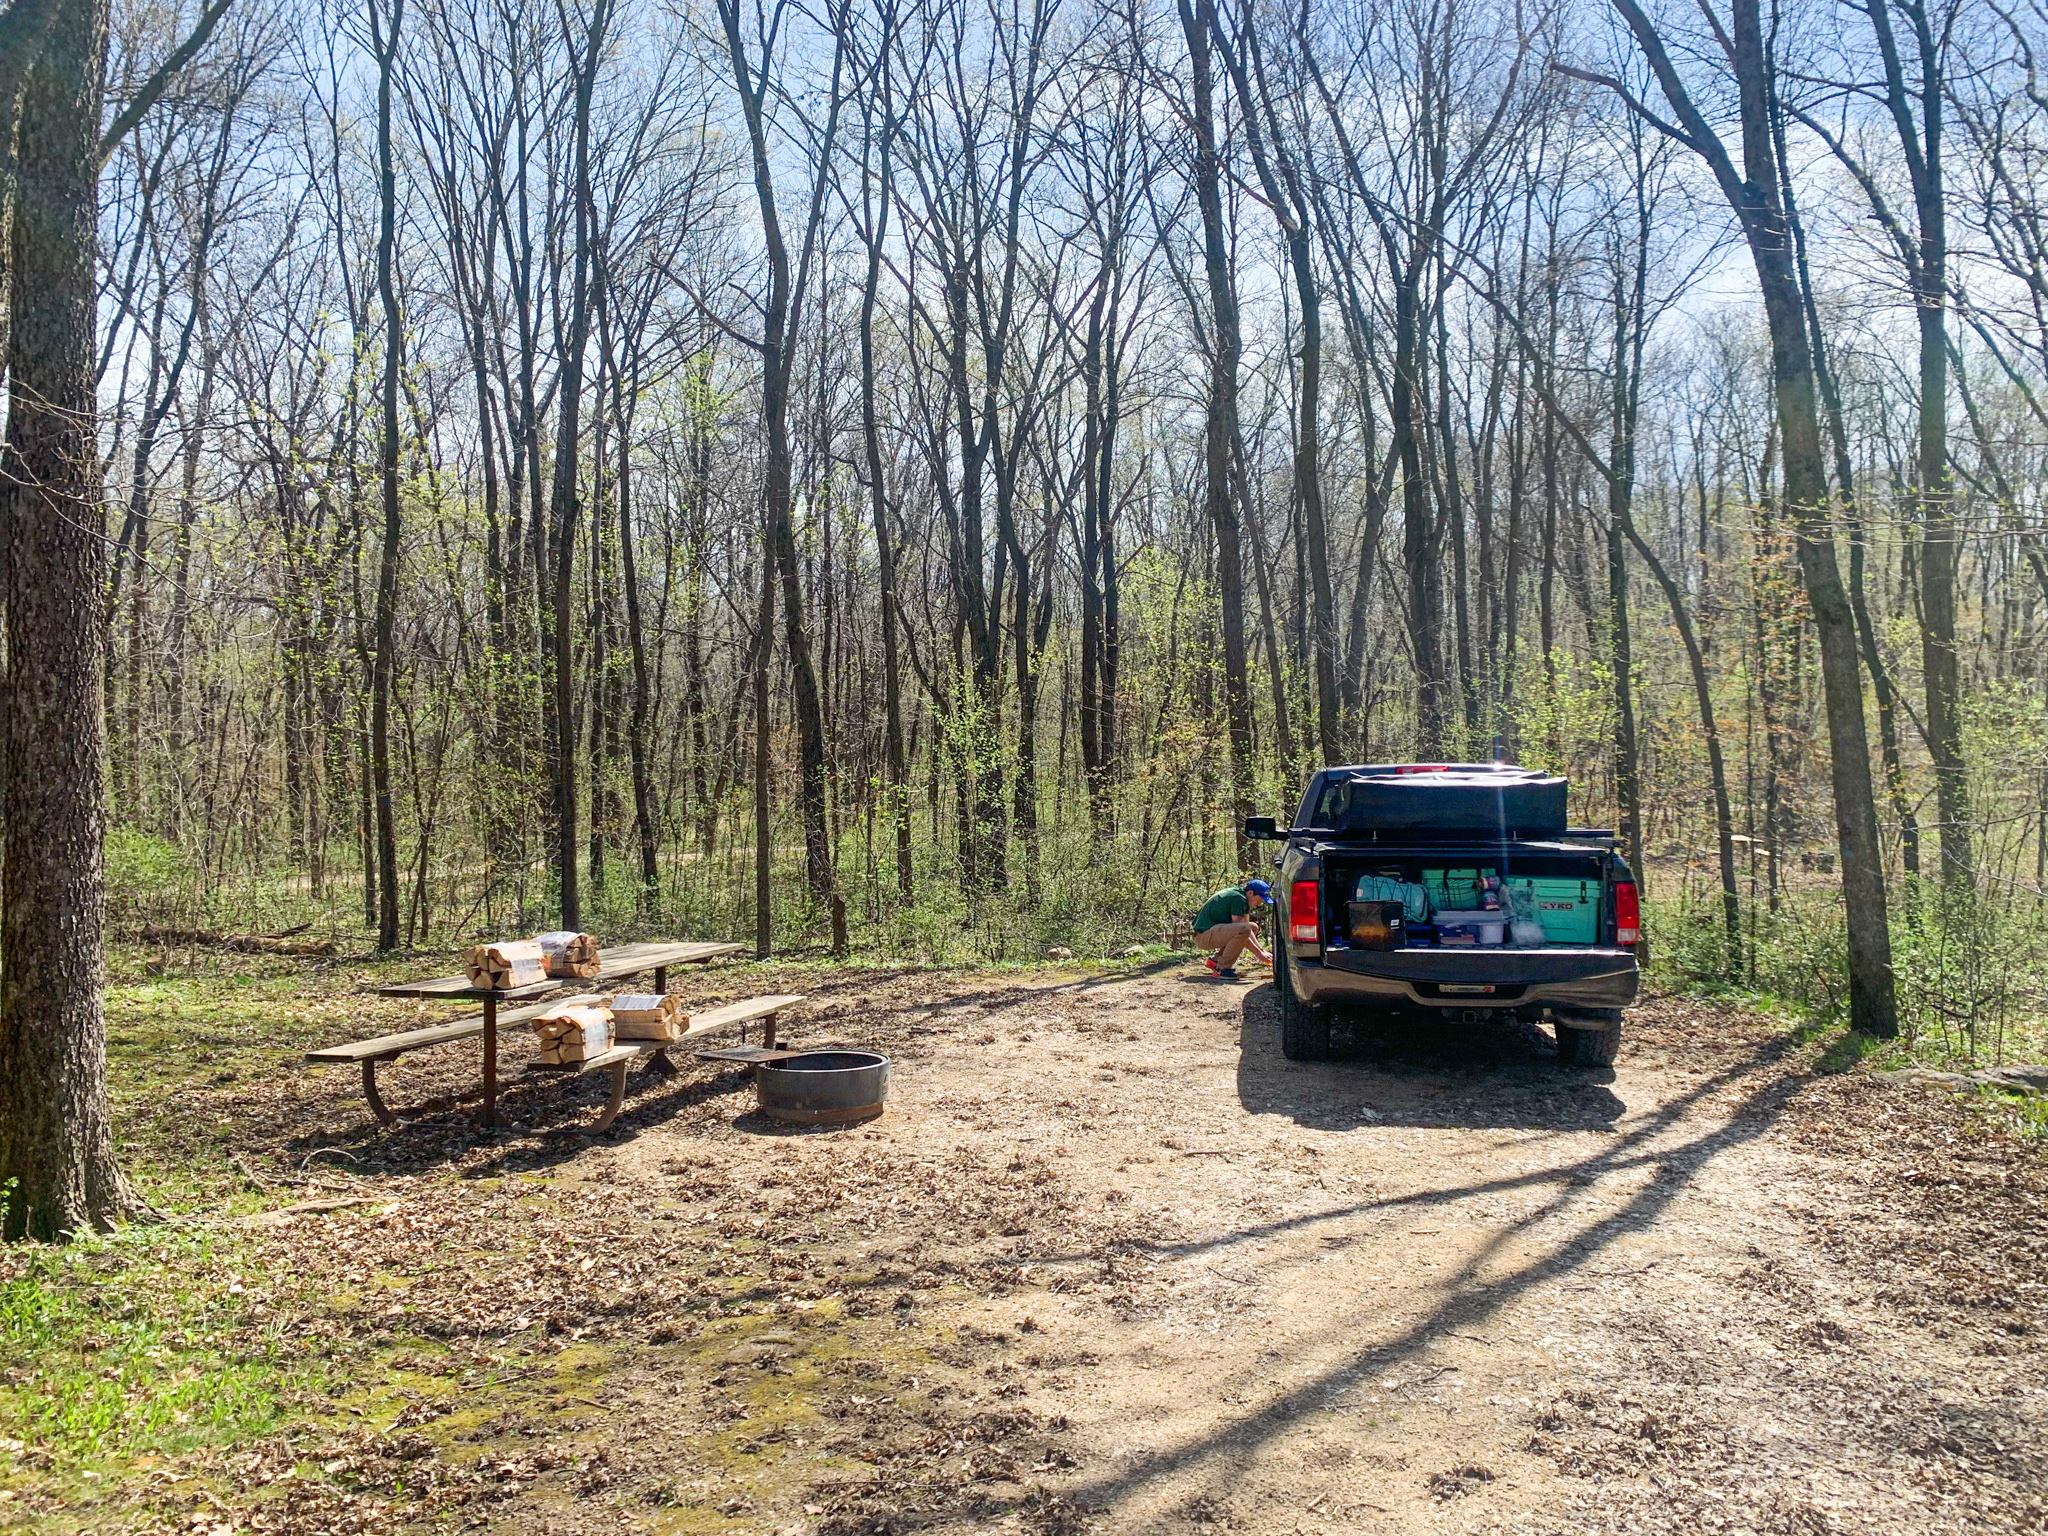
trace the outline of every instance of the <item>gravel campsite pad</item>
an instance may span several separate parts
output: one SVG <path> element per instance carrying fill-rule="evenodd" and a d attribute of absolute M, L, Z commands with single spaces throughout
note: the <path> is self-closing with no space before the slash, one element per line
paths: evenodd
<path fill-rule="evenodd" d="M 195 1532 L 922 1532 L 1966 1532 L 2039 1530 L 2048 1519 L 2048 1210 L 2042 1162 L 1950 1093 L 1815 1071 L 1814 1049 L 1737 1010 L 1666 998 L 1637 1009 L 1616 1071 L 1562 1072 L 1539 1028 L 1442 1027 L 1340 1034 L 1336 1060 L 1308 1066 L 1281 1058 L 1270 987 L 1224 988 L 1180 962 L 1114 973 L 794 972 L 738 966 L 691 980 L 705 1002 L 775 989 L 814 999 L 789 1032 L 804 1043 L 874 1046 L 896 1060 L 887 1114 L 843 1131 L 785 1131 L 757 1116 L 743 1069 L 700 1066 L 669 1086 L 638 1087 L 607 1136 L 547 1135 L 588 1121 L 600 1085 L 560 1082 L 514 1095 L 509 1130 L 482 1141 L 449 1111 L 376 1132 L 346 1076 L 300 1070 L 196 1073 L 154 1107 L 177 1123 L 212 1128 L 274 1216 L 236 1219 L 193 1273 L 241 1302 L 223 1347 L 291 1361 L 276 1420 L 257 1434 L 81 1469 L 28 1440 L 0 1460 L 0 1529 Z M 456 1051 L 395 1070 L 394 1103 L 465 1091 L 464 1059 Z"/>

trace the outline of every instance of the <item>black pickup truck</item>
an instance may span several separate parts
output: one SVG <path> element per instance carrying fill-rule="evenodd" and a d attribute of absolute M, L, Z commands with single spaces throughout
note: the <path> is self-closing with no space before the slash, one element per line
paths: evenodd
<path fill-rule="evenodd" d="M 1610 1066 L 1619 1048 L 1623 1009 L 1638 996 L 1640 921 L 1636 879 L 1607 832 L 1567 827 L 1564 779 L 1505 764 L 1401 764 L 1326 768 L 1312 776 L 1291 827 L 1252 817 L 1243 829 L 1249 839 L 1282 842 L 1275 866 L 1276 973 L 1285 1055 L 1294 1060 L 1322 1059 L 1329 1052 L 1332 1006 L 1427 1009 L 1463 1016 L 1546 1021 L 1553 1024 L 1563 1065 Z"/>

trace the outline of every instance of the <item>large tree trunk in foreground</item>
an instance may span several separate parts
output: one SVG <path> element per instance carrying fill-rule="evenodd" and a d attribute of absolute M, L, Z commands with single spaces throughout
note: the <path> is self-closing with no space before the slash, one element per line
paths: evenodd
<path fill-rule="evenodd" d="M 1739 91 L 1742 165 L 1738 172 L 1724 143 L 1693 101 L 1654 24 L 1634 0 L 1610 0 L 1634 36 L 1693 151 L 1707 162 L 1750 247 L 1768 320 L 1777 422 L 1783 444 L 1785 501 L 1796 525 L 1798 562 L 1818 636 L 1846 917 L 1851 1027 L 1887 1039 L 1897 1034 L 1898 1024 L 1884 881 L 1854 617 L 1835 553 L 1832 503 L 1821 435 L 1812 347 L 1793 248 L 1793 219 L 1780 198 L 1783 170 L 1771 128 L 1775 87 L 1759 0 L 1732 0 L 1727 53 Z"/>
<path fill-rule="evenodd" d="M 5 1236 L 50 1239 L 150 1214 L 116 1167 L 107 1087 L 103 1002 L 103 596 L 106 571 L 95 435 L 95 253 L 99 124 L 108 17 L 105 0 L 67 0 L 26 83 L 19 132 L 20 195 L 11 237 L 16 306 L 7 359 L 12 385 L 4 464 L 0 466 L 0 535 L 6 542 L 7 705 L 0 726 L 6 732 L 5 873 L 0 888 L 0 1123 L 0 1185 L 14 1181 L 3 1219 Z"/>

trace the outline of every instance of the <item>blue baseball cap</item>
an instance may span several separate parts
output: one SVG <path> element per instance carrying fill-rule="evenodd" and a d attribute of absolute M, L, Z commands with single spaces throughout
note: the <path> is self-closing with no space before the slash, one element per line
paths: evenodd
<path fill-rule="evenodd" d="M 1269 883 L 1262 879 L 1254 879 L 1247 882 L 1244 888 L 1247 893 L 1255 893 L 1269 901 L 1271 897 L 1271 888 Z"/>

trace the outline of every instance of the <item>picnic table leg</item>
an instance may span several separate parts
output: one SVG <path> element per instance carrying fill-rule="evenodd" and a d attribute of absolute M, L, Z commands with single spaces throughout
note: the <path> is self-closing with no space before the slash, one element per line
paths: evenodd
<path fill-rule="evenodd" d="M 777 1045 L 777 1015 L 771 1014 L 764 1019 L 764 1046 L 768 1049 L 775 1049 Z"/>
<path fill-rule="evenodd" d="M 482 1125 L 487 1128 L 495 1126 L 495 1106 L 497 1091 L 497 1005 L 495 997 L 483 998 L 483 1104 Z"/>
<path fill-rule="evenodd" d="M 659 995 L 665 995 L 667 991 L 667 966 L 655 967 L 654 974 L 655 993 Z"/>
<path fill-rule="evenodd" d="M 373 1114 L 380 1124 L 388 1126 L 396 1123 L 397 1117 L 387 1108 L 380 1095 L 376 1081 L 376 1069 L 380 1059 L 390 1059 L 372 1057 L 361 1060 L 362 1083 L 364 1095 Z"/>
<path fill-rule="evenodd" d="M 625 1095 L 628 1062 L 619 1062 L 611 1068 L 611 1084 L 608 1102 L 598 1121 L 590 1128 L 593 1135 L 609 1130 L 621 1111 Z"/>

